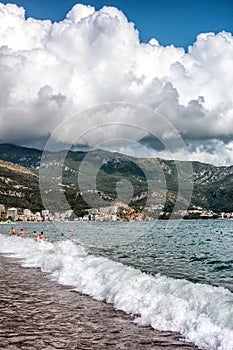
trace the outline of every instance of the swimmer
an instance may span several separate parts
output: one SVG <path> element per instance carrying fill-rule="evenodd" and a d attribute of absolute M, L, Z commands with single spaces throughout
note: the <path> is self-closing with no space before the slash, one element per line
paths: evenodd
<path fill-rule="evenodd" d="M 43 232 L 43 230 L 39 235 L 39 237 L 40 241 L 44 241 L 45 240 L 45 236 Z"/>
<path fill-rule="evenodd" d="M 11 234 L 14 235 L 16 234 L 16 231 L 14 227 L 12 227 L 11 230 Z"/>
<path fill-rule="evenodd" d="M 22 228 L 19 232 L 19 236 L 24 236 L 24 233 Z"/>
<path fill-rule="evenodd" d="M 25 232 L 26 236 L 29 232 L 28 229 L 26 229 Z"/>

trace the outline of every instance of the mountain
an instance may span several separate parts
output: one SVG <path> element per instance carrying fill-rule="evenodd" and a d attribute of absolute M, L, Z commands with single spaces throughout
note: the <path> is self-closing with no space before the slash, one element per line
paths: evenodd
<path fill-rule="evenodd" d="M 39 181 L 38 176 L 28 169 L 21 166 L 0 160 L 0 203 L 5 205 L 7 207 L 12 207 L 29 208 L 33 211 L 37 211 L 43 209 L 39 191 Z"/>
<path fill-rule="evenodd" d="M 35 169 L 40 166 L 40 163 L 42 152 L 43 151 L 31 148 L 22 147 L 10 144 L 0 144 L 0 159 L 3 160 L 23 166 L 23 167 Z"/>
<path fill-rule="evenodd" d="M 165 211 L 171 211 L 177 198 L 180 210 L 192 205 L 199 206 L 219 213 L 223 211 L 233 211 L 232 195 L 233 191 L 233 166 L 227 166 L 217 167 L 213 165 L 196 162 L 175 162 L 170 160 L 143 158 L 136 158 L 117 153 L 100 150 L 95 150 L 88 153 L 71 151 L 47 152 L 42 160 L 43 152 L 39 150 L 7 144 L 0 144 L 0 159 L 17 164 L 30 170 L 30 174 L 20 175 L 29 178 L 37 198 L 40 189 L 34 190 L 38 184 L 39 168 L 46 184 L 48 193 L 47 200 L 54 210 L 60 209 L 57 205 L 60 193 L 64 193 L 71 207 L 80 215 L 84 214 L 86 208 L 103 205 L 105 199 L 107 206 L 117 198 L 123 201 L 129 201 L 130 206 L 139 209 L 146 208 L 152 211 L 154 207 L 160 209 L 165 204 Z M 32 196 L 30 201 L 26 192 L 30 193 L 31 185 L 27 191 L 25 187 L 24 198 L 26 203 L 32 208 Z M 193 181 L 193 191 L 190 205 L 188 198 L 188 192 Z M 60 162 L 64 157 L 64 162 L 61 173 L 58 171 Z M 177 194 L 180 183 L 184 184 L 182 192 Z M 11 171 L 19 176 L 19 172 L 12 169 Z M 35 204 L 42 207 L 38 199 Z M 5 199 L 0 196 L 0 204 Z M 0 177 L 4 168 L 0 168 Z M 177 171 L 180 167 L 179 180 Z M 0 183 L 2 192 L 3 183 Z"/>

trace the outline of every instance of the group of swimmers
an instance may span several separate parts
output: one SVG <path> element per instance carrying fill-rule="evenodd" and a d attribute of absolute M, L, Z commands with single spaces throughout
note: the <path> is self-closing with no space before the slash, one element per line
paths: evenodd
<path fill-rule="evenodd" d="M 34 231 L 32 232 L 32 236 L 37 237 L 38 241 L 43 241 L 45 240 L 45 236 L 43 232 L 43 231 L 37 235 L 37 233 L 38 232 Z M 25 229 L 25 231 L 22 229 L 20 229 L 18 233 L 19 237 L 20 236 L 28 235 L 29 233 L 28 229 Z M 16 235 L 17 234 L 15 229 L 13 226 L 11 229 L 11 233 L 12 235 Z"/>

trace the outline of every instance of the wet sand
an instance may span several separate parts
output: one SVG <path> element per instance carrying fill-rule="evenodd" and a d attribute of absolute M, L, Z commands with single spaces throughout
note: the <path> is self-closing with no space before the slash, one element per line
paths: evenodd
<path fill-rule="evenodd" d="M 127 315 L 123 312 L 115 310 L 111 305 L 93 300 L 88 296 L 77 293 L 68 287 L 59 285 L 49 279 L 49 276 L 43 273 L 38 269 L 21 267 L 18 261 L 0 255 L 0 348 L 9 350 L 22 349 L 42 350 L 63 349 L 98 350 L 113 349 L 148 350 L 152 349 L 159 350 L 165 349 L 174 350 L 185 350 L 198 349 L 192 345 L 180 340 L 180 335 L 168 332 L 158 332 L 149 327 L 142 327 L 133 323 L 133 316 Z"/>

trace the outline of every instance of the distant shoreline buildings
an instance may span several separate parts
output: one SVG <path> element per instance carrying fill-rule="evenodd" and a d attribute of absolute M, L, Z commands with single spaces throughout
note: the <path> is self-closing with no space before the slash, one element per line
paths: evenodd
<path fill-rule="evenodd" d="M 161 208 L 155 208 L 147 211 L 139 212 L 124 203 L 120 202 L 110 206 L 87 209 L 87 214 L 82 217 L 77 217 L 71 209 L 63 212 L 58 212 L 52 213 L 47 209 L 40 212 L 38 211 L 34 213 L 29 209 L 23 209 L 14 207 L 6 208 L 4 204 L 0 204 L 0 221 L 3 222 L 9 221 L 16 222 L 47 222 L 70 221 L 96 221 L 105 222 L 112 221 L 110 222 L 121 221 L 150 221 L 158 219 L 163 220 L 168 220 L 171 213 L 161 211 Z M 172 213 L 172 219 L 233 219 L 233 212 L 217 214 L 212 211 L 204 209 L 200 207 L 192 207 L 191 209 L 185 210 L 181 210 Z"/>

